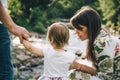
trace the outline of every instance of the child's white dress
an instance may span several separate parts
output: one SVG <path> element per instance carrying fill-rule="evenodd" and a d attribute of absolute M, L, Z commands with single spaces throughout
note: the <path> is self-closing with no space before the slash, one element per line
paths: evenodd
<path fill-rule="evenodd" d="M 70 64 L 75 60 L 75 54 L 71 52 L 67 51 L 55 51 L 54 49 L 46 48 L 48 49 L 43 49 L 44 57 L 44 75 L 39 78 L 38 80 L 70 80 L 67 76 L 69 69 Z"/>

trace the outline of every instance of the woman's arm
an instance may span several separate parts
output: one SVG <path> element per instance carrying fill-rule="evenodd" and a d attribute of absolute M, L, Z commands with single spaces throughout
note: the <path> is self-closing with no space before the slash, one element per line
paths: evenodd
<path fill-rule="evenodd" d="M 77 71 L 81 71 L 94 75 L 96 75 L 96 68 L 87 66 L 88 65 L 81 64 L 76 61 L 75 61 L 71 64 L 70 69 L 76 69 Z"/>
<path fill-rule="evenodd" d="M 43 52 L 42 49 L 36 47 L 32 45 L 29 41 L 25 40 L 23 40 L 23 46 L 29 51 L 34 54 L 39 56 L 43 56 Z"/>

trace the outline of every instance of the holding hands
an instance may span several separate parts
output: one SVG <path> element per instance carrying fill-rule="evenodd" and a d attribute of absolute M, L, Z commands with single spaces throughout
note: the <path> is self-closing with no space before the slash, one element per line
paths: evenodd
<path fill-rule="evenodd" d="M 21 44 L 23 41 L 23 39 L 28 40 L 29 34 L 29 32 L 24 28 L 16 24 L 15 23 L 10 16 L 5 10 L 5 9 L 2 4 L 0 0 L 0 22 L 1 20 L 3 24 L 6 25 L 6 26 L 10 32 L 19 37 Z"/>
<path fill-rule="evenodd" d="M 29 33 L 25 28 L 15 24 L 14 23 L 13 27 L 12 27 L 8 30 L 15 35 L 19 37 L 20 41 L 20 43 L 23 43 L 23 39 L 28 40 L 29 36 Z"/>

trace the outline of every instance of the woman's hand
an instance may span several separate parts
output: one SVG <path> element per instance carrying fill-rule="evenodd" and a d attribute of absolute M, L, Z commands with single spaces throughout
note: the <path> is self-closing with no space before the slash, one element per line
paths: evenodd
<path fill-rule="evenodd" d="M 75 70 L 80 71 L 88 73 L 94 75 L 96 75 L 96 68 L 87 66 L 88 65 L 81 64 L 76 61 L 75 61 L 71 64 L 70 69 L 77 69 Z"/>

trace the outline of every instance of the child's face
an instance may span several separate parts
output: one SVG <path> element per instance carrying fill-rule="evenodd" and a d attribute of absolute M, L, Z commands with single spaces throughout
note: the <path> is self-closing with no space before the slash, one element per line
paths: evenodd
<path fill-rule="evenodd" d="M 84 40 L 88 39 L 88 32 L 87 27 L 83 26 L 82 25 L 82 30 L 75 29 L 75 32 L 79 38 L 80 39 L 83 41 Z"/>

